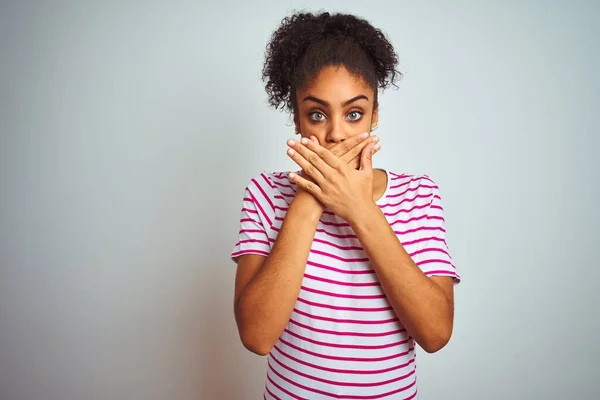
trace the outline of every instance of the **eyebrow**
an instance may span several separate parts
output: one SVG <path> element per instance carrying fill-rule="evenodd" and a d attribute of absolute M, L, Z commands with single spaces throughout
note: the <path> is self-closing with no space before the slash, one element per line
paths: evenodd
<path fill-rule="evenodd" d="M 313 96 L 306 96 L 303 100 L 303 102 L 309 100 L 316 102 L 326 107 L 329 107 L 329 103 L 324 100 L 317 98 Z M 359 100 L 364 99 L 368 101 L 368 97 L 364 95 L 359 95 L 357 96 L 352 98 L 342 103 L 343 108 L 344 107 L 354 102 Z"/>

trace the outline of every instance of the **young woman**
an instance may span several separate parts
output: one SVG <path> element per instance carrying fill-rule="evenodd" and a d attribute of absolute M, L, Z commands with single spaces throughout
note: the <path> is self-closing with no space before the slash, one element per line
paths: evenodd
<path fill-rule="evenodd" d="M 437 185 L 426 176 L 400 174 L 372 168 L 372 155 L 381 148 L 377 137 L 370 134 L 378 125 L 378 89 L 386 88 L 398 78 L 396 54 L 384 34 L 364 20 L 351 15 L 302 13 L 285 18 L 268 45 L 263 74 L 272 107 L 286 107 L 293 115 L 298 139 L 287 140 L 287 154 L 299 167 L 299 172 L 263 173 L 253 178 L 245 190 L 238 241 L 231 256 L 237 263 L 234 308 L 241 341 L 251 351 L 268 357 L 265 399 L 383 399 L 413 399 L 417 396 L 414 342 L 430 353 L 441 349 L 450 339 L 453 323 L 453 285 L 460 280 L 446 247 L 443 212 Z"/>

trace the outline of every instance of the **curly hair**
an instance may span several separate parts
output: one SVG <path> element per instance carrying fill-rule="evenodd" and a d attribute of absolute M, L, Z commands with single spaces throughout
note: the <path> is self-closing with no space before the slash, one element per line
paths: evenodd
<path fill-rule="evenodd" d="M 278 29 L 274 32 L 266 48 L 265 60 L 262 75 L 270 105 L 277 109 L 286 109 L 291 112 L 296 109 L 295 89 L 305 87 L 325 66 L 343 66 L 351 73 L 362 78 L 374 89 L 376 107 L 378 89 L 385 89 L 394 84 L 402 75 L 397 69 L 398 57 L 384 33 L 365 20 L 350 14 L 332 14 L 325 12 L 320 14 L 304 13 L 296 13 L 283 19 Z"/>

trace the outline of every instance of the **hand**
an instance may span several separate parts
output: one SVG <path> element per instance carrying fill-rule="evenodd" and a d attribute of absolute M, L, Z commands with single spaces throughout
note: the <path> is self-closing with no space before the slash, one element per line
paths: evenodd
<path fill-rule="evenodd" d="M 288 140 L 288 155 L 302 168 L 303 172 L 309 179 L 291 172 L 289 178 L 296 183 L 298 187 L 313 195 L 320 202 L 331 209 L 334 213 L 350 223 L 367 207 L 374 203 L 372 193 L 373 180 L 372 155 L 380 149 L 377 138 L 371 138 L 360 152 L 360 169 L 356 169 L 328 150 L 311 140 L 303 138 L 300 143 L 294 140 Z M 353 161 L 355 157 L 350 150 L 343 155 L 347 161 Z"/>
<path fill-rule="evenodd" d="M 372 142 L 364 139 L 369 138 L 369 132 L 359 134 L 355 135 L 342 142 L 338 143 L 328 150 L 341 159 L 341 161 L 348 164 L 355 169 L 359 168 L 360 159 L 360 155 L 364 148 Z M 322 214 L 326 207 L 312 195 L 306 192 L 301 186 L 297 186 L 297 189 L 295 198 L 304 198 L 304 201 L 314 202 L 315 205 L 319 207 Z M 314 183 L 314 180 L 303 170 L 300 175 L 304 178 Z M 318 145 L 320 144 L 318 140 L 315 136 L 311 136 L 308 138 Z M 379 139 L 378 137 L 374 136 L 370 138 L 376 143 Z"/>
<path fill-rule="evenodd" d="M 332 153 L 340 158 L 344 162 L 351 165 L 357 170 L 360 166 L 360 155 L 364 148 L 371 142 L 364 140 L 369 137 L 369 133 L 365 132 L 351 137 L 343 141 L 338 143 L 329 149 Z M 315 143 L 320 144 L 318 140 L 315 136 L 310 136 L 309 139 L 314 141 Z M 372 136 L 371 139 L 376 143 L 380 140 L 377 136 Z M 303 173 L 302 177 L 306 177 Z"/>

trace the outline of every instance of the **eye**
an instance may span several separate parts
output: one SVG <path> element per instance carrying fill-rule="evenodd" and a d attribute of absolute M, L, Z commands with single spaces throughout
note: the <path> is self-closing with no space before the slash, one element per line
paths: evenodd
<path fill-rule="evenodd" d="M 358 121 L 362 116 L 363 115 L 362 112 L 357 111 L 353 111 L 348 114 L 348 118 L 352 121 Z"/>
<path fill-rule="evenodd" d="M 320 112 L 313 112 L 309 114 L 311 119 L 315 121 L 319 122 L 325 119 L 325 115 Z"/>

